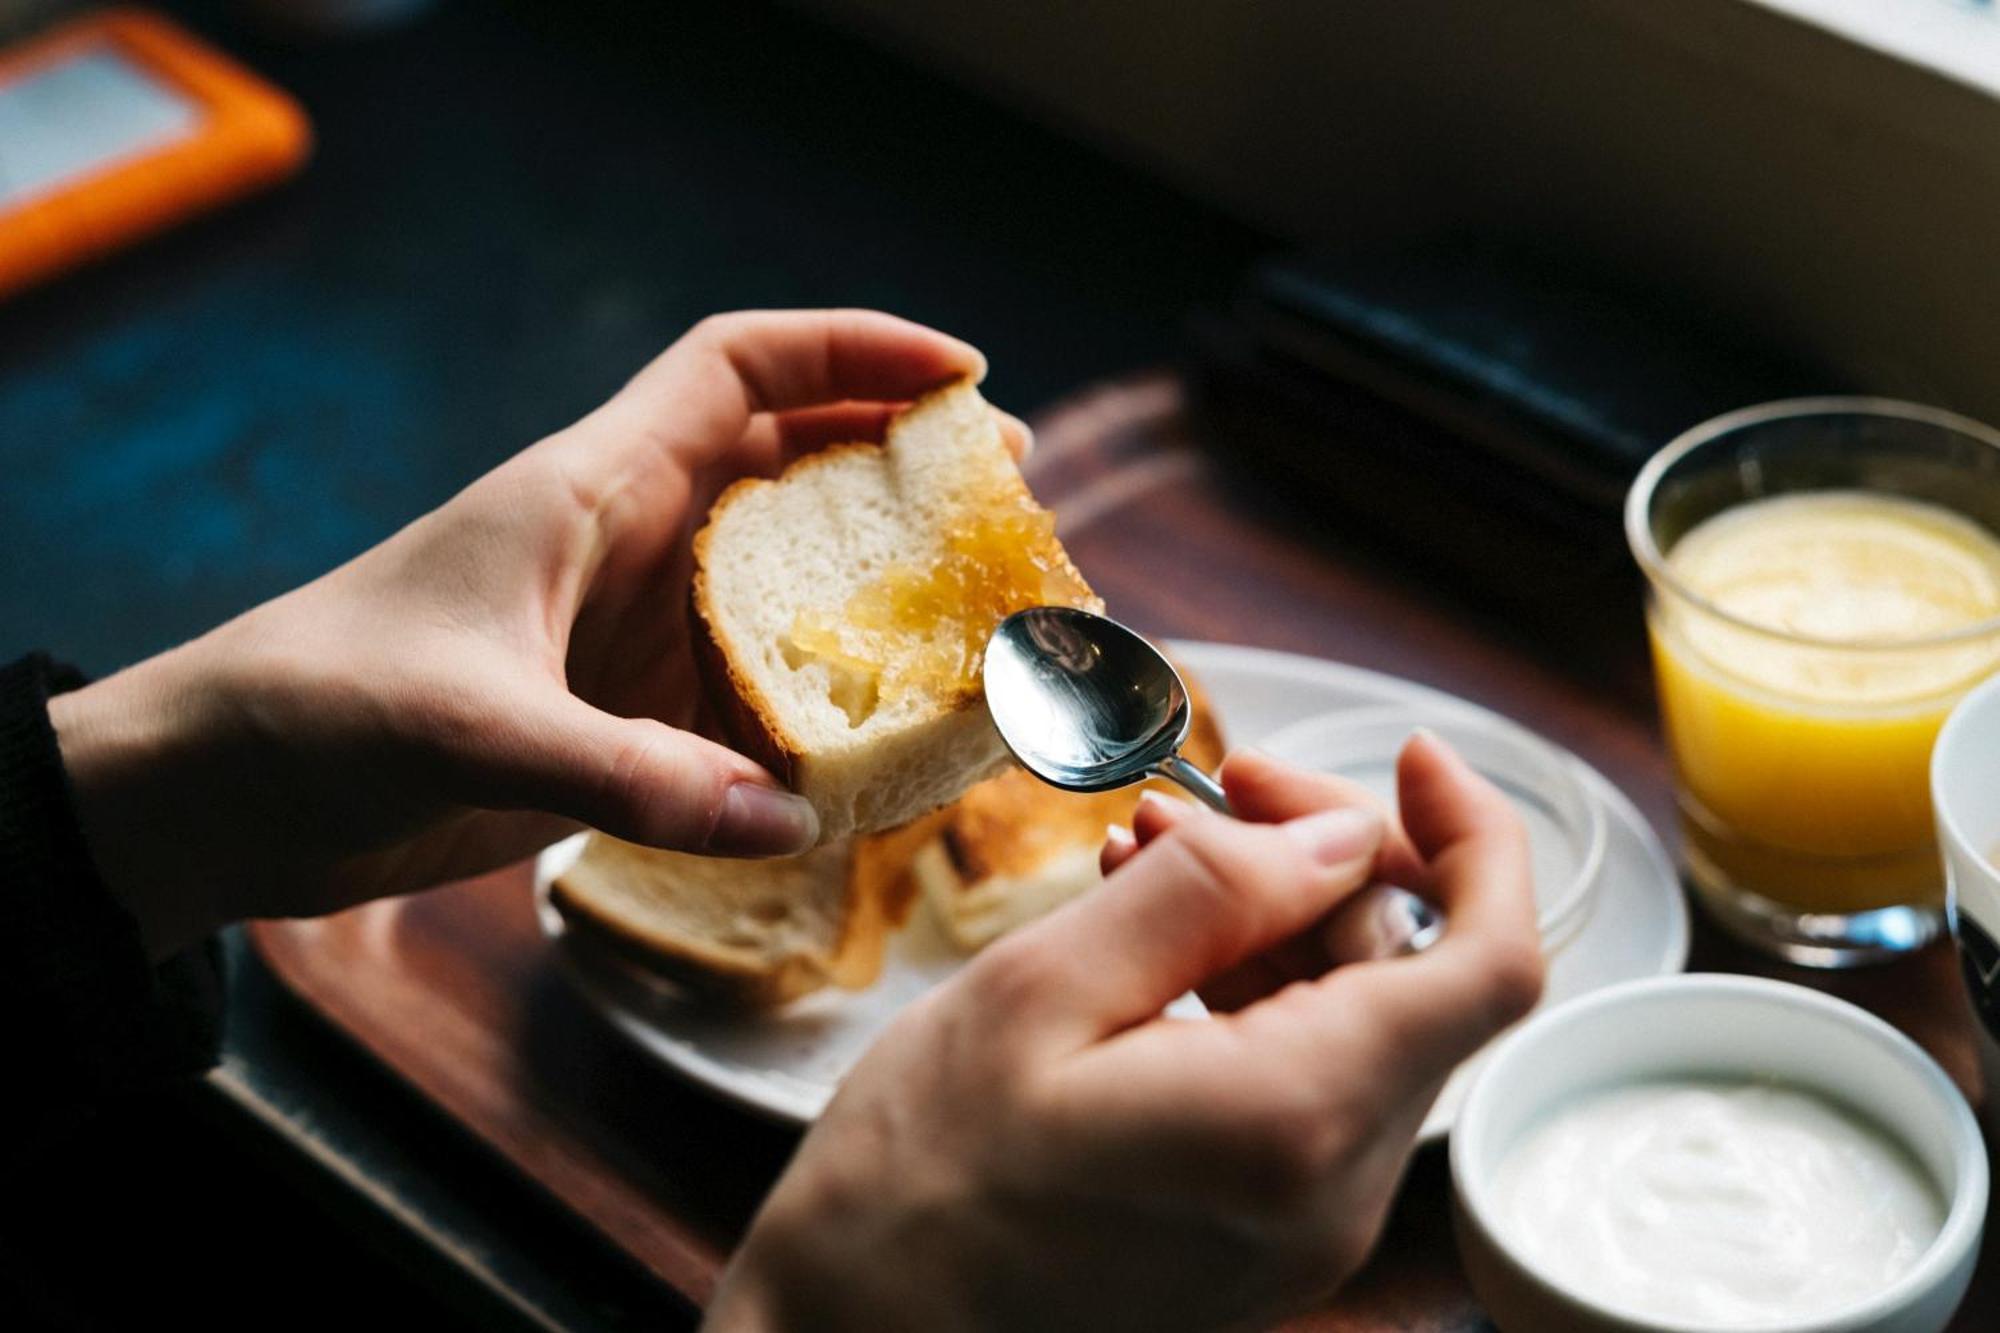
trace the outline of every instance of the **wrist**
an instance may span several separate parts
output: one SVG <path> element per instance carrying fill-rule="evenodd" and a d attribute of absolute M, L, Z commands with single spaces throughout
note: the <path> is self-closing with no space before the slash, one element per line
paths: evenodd
<path fill-rule="evenodd" d="M 952 1191 L 917 1189 L 898 1206 L 884 1206 L 882 1183 L 875 1170 L 889 1158 L 850 1141 L 827 1153 L 808 1136 L 807 1144 L 778 1182 L 725 1273 L 709 1311 L 702 1333 L 781 1333 L 808 1328 L 817 1333 L 887 1333 L 904 1330 L 944 1333 L 1018 1326 L 967 1300 L 966 1278 L 979 1264 L 958 1246 L 967 1219 L 981 1214 L 976 1206 L 958 1202 Z M 894 1264 L 881 1262 L 884 1253 L 899 1256 Z"/>
<path fill-rule="evenodd" d="M 796 1161 L 766 1200 L 725 1272 L 702 1325 L 702 1333 L 778 1333 L 789 1328 L 844 1329 L 848 1326 L 824 1282 L 826 1255 L 816 1254 L 810 1242 L 814 1234 L 831 1241 L 832 1234 L 827 1227 L 812 1228 L 810 1217 L 795 1218 L 799 1182 Z"/>
<path fill-rule="evenodd" d="M 193 780 L 201 767 L 202 701 L 177 683 L 183 648 L 49 700 L 49 713 L 86 844 L 104 885 L 136 921 L 148 956 L 156 962 L 181 950 L 222 924 L 215 911 L 214 879 L 203 872 L 213 840 L 202 832 L 223 794 Z"/>
<path fill-rule="evenodd" d="M 699 1333 L 777 1333 L 781 1326 L 774 1314 L 770 1292 L 759 1269 L 738 1259 L 727 1268 L 702 1320 Z"/>

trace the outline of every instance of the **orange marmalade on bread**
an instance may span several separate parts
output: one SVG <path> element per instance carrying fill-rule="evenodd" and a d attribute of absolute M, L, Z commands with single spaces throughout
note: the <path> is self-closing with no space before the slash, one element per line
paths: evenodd
<path fill-rule="evenodd" d="M 958 700 L 978 693 L 985 646 L 994 628 L 1011 613 L 1036 605 L 1095 606 L 1095 598 L 1073 568 L 1054 534 L 1054 515 L 1039 507 L 1024 490 L 964 504 L 945 526 L 942 555 L 928 567 L 891 567 L 853 593 L 838 613 L 802 610 L 781 648 L 794 669 L 813 659 L 827 664 L 832 681 L 831 698 L 857 727 L 873 712 L 882 690 L 923 692 Z"/>

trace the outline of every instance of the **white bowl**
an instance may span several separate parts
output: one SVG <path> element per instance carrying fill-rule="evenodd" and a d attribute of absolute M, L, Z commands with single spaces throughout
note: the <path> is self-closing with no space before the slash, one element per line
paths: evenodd
<path fill-rule="evenodd" d="M 1574 936 L 1588 918 L 1605 859 L 1608 831 L 1606 811 L 1585 785 L 1582 765 L 1575 757 L 1507 719 L 1470 705 L 1400 705 L 1334 711 L 1305 719 L 1262 741 L 1259 748 L 1290 763 L 1357 781 L 1394 805 L 1396 756 L 1418 726 L 1435 732 L 1512 800 L 1528 824 L 1533 859 L 1538 925 L 1545 953 L 1553 953 Z"/>
<path fill-rule="evenodd" d="M 2000 676 L 1996 676 L 1964 697 L 1950 715 L 1931 753 L 1931 791 L 1948 885 L 1948 913 L 1960 956 L 1964 981 L 1981 1025 L 1980 1045 L 1988 1106 L 2000 1105 L 2000 1009 L 2000 867 L 1995 858 L 2000 855 Z"/>
<path fill-rule="evenodd" d="M 1593 993 L 1536 1016 L 1499 1044 L 1469 1095 L 1453 1132 L 1450 1153 L 1459 1251 L 1475 1292 L 1504 1333 L 1712 1333 L 1713 1326 L 1634 1317 L 1559 1284 L 1522 1257 L 1497 1222 L 1490 1186 L 1501 1160 L 1523 1132 L 1570 1099 L 1601 1089 L 1642 1080 L 1679 1077 L 1769 1078 L 1828 1097 L 1864 1115 L 1900 1140 L 1935 1183 L 1947 1207 L 1943 1227 L 1915 1266 L 1865 1302 L 1799 1321 L 1763 1326 L 1792 1333 L 1933 1333 L 1944 1328 L 1962 1298 L 1977 1258 L 1990 1187 L 1985 1149 L 1970 1109 L 1944 1072 L 1908 1038 L 1865 1011 L 1805 987 L 1737 975 L 1689 974 L 1634 982 Z"/>

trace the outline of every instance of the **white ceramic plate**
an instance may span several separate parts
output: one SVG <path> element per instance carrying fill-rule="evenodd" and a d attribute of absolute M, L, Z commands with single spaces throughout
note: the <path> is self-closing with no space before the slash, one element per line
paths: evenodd
<path fill-rule="evenodd" d="M 891 940 L 880 980 L 865 992 L 824 991 L 767 1016 L 718 1013 L 681 1002 L 671 985 L 569 938 L 546 898 L 547 884 L 577 856 L 580 837 L 545 850 L 535 867 L 540 918 L 567 975 L 612 1024 L 644 1050 L 689 1080 L 757 1113 L 802 1126 L 816 1117 L 844 1076 L 895 1013 L 950 975 L 964 961 L 919 905 L 908 928 Z M 1627 979 L 1677 972 L 1685 965 L 1689 920 L 1672 864 L 1632 804 L 1595 770 L 1587 771 L 1588 786 L 1608 810 L 1610 830 L 1602 889 L 1586 923 L 1551 961 L 1543 1007 Z M 1411 682 L 1327 661 L 1267 650 L 1203 643 L 1175 643 L 1170 647 L 1206 687 L 1230 745 L 1256 744 L 1291 723 L 1332 709 L 1401 704 L 1420 706 L 1462 701 Z M 1447 1134 L 1477 1056 L 1448 1083 L 1422 1130 L 1427 1141 Z"/>

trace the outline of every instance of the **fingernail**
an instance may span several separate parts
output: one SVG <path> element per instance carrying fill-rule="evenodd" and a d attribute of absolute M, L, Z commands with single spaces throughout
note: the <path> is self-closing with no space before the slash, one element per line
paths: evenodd
<path fill-rule="evenodd" d="M 1371 855 L 1380 843 L 1384 824 L 1379 813 L 1360 807 L 1344 807 L 1320 812 L 1289 821 L 1281 826 L 1313 859 L 1323 865 L 1334 865 Z"/>
<path fill-rule="evenodd" d="M 1456 749 L 1438 733 L 1429 727 L 1420 726 L 1413 729 L 1410 736 L 1410 743 L 1421 743 L 1433 753 L 1450 765 L 1469 770 L 1470 767 Z"/>
<path fill-rule="evenodd" d="M 1455 749 L 1439 733 L 1427 726 L 1418 726 L 1411 731 L 1410 742 L 1419 742 L 1438 752 L 1454 758 L 1458 757 Z"/>
<path fill-rule="evenodd" d="M 803 853 L 815 844 L 820 830 L 816 811 L 805 798 L 788 791 L 751 782 L 737 782 L 728 788 L 704 850 L 717 855 L 756 856 L 777 856 Z"/>
<path fill-rule="evenodd" d="M 1142 792 L 1135 813 L 1135 820 L 1139 810 L 1152 809 L 1153 817 L 1170 822 L 1176 820 L 1193 809 L 1188 803 L 1169 796 L 1159 790 L 1147 789 Z"/>
<path fill-rule="evenodd" d="M 1105 835 L 1105 848 L 1101 856 L 1117 860 L 1135 851 L 1137 847 L 1135 835 L 1128 829 L 1122 826 L 1113 825 L 1107 828 Z"/>

